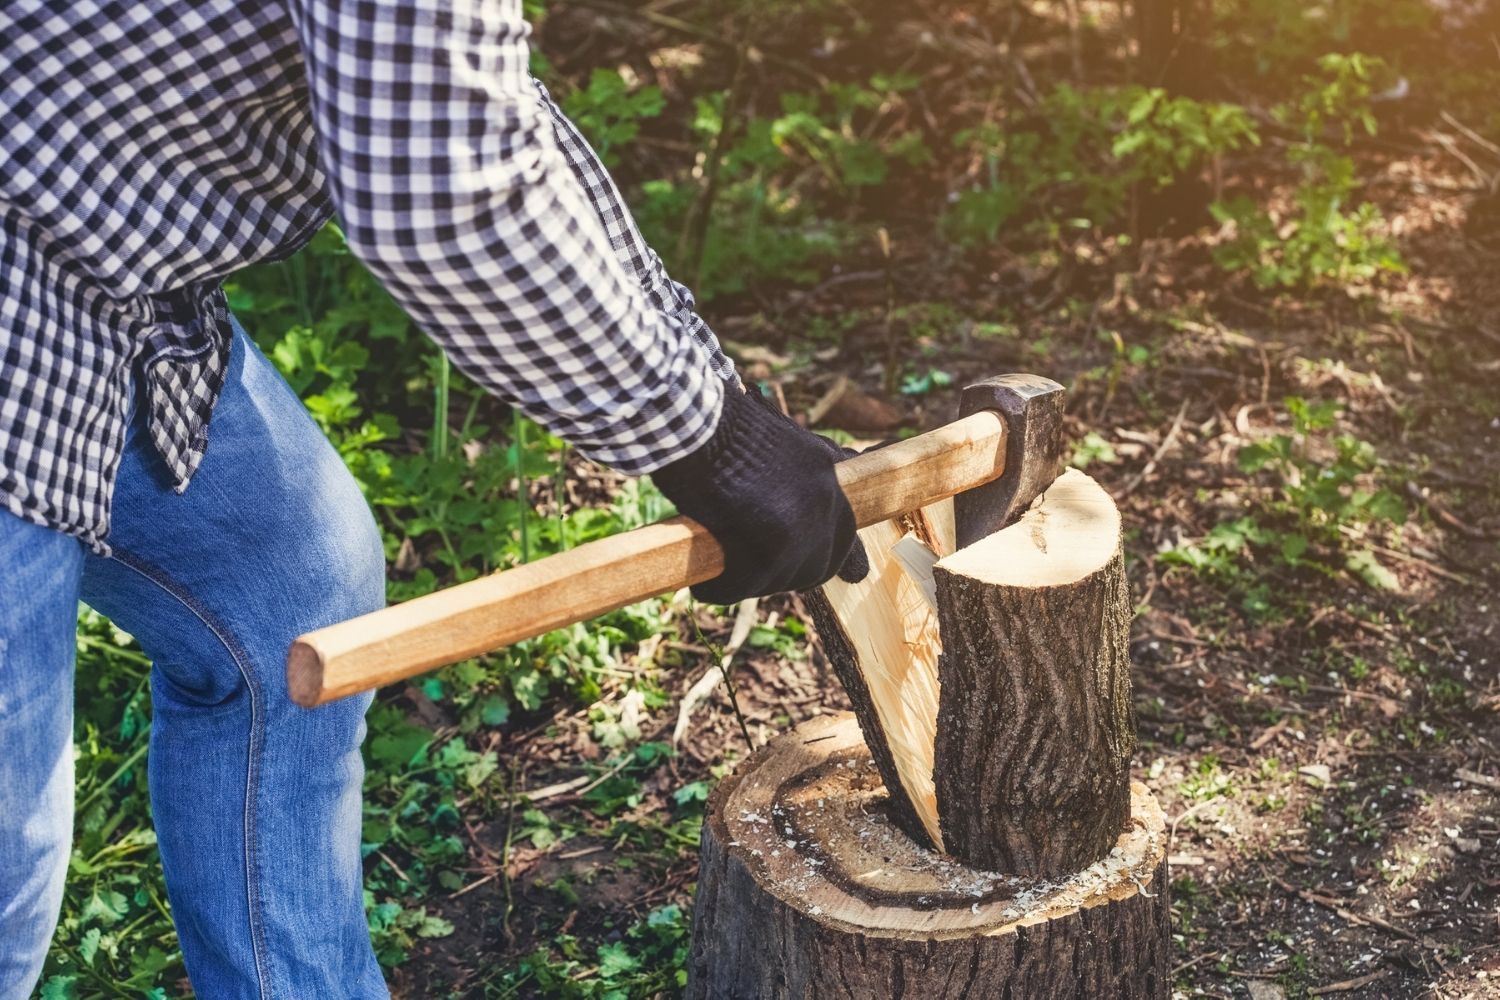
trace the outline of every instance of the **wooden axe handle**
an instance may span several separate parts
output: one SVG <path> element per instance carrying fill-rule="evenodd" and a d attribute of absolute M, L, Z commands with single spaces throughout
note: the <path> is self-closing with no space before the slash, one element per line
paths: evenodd
<path fill-rule="evenodd" d="M 592 542 L 501 573 L 455 586 L 300 636 L 293 644 L 288 657 L 288 684 L 294 701 L 308 707 L 390 683 L 597 616 L 653 596 L 712 579 L 723 571 L 723 551 L 706 529 L 686 517 L 677 517 Z M 1005 471 L 1006 425 L 998 412 L 980 411 L 938 429 L 840 462 L 836 472 L 861 528 L 992 481 Z"/>

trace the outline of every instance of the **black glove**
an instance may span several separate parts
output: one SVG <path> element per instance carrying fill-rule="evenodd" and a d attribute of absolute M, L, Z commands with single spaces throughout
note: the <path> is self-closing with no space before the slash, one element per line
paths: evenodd
<path fill-rule="evenodd" d="M 856 534 L 853 512 L 837 482 L 833 467 L 839 446 L 804 429 L 732 384 L 726 384 L 720 421 L 711 439 L 697 451 L 651 474 L 655 483 L 681 513 L 703 524 L 724 549 L 724 573 L 691 589 L 697 600 L 728 604 L 750 597 L 818 586 L 836 574 L 855 583 L 868 573 L 868 560 Z"/>

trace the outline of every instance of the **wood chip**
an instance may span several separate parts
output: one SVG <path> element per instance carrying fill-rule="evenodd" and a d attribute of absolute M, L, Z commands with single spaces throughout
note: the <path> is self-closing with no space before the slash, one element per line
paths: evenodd
<path fill-rule="evenodd" d="M 1331 771 L 1327 765 L 1318 764 L 1302 766 L 1298 769 L 1298 773 L 1324 786 L 1332 784 Z"/>

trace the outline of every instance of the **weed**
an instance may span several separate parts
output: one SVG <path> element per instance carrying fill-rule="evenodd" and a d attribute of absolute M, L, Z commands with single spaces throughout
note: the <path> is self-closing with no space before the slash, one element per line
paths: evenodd
<path fill-rule="evenodd" d="M 987 120 L 957 133 L 953 142 L 981 164 L 971 187 L 955 195 L 943 221 L 948 234 L 962 243 L 993 241 L 1013 219 L 1032 224 L 1053 224 L 1071 218 L 1082 226 L 1112 226 L 1123 221 L 1131 192 L 1139 186 L 1155 191 L 1199 170 L 1216 156 L 1259 143 L 1258 132 L 1245 110 L 1236 106 L 1172 96 L 1160 89 L 1135 86 L 1078 88 L 1063 83 L 1050 93 L 1033 115 L 1013 124 Z"/>
<path fill-rule="evenodd" d="M 1089 431 L 1074 447 L 1070 464 L 1075 468 L 1083 469 L 1093 462 L 1100 462 L 1104 464 L 1112 464 L 1118 460 L 1118 456 L 1110 442 L 1096 431 Z"/>
<path fill-rule="evenodd" d="M 1301 132 L 1301 140 L 1291 150 L 1292 162 L 1302 174 L 1293 196 L 1296 212 L 1285 219 L 1243 196 L 1212 207 L 1216 218 L 1232 230 L 1233 236 L 1214 251 L 1218 265 L 1228 271 L 1245 271 L 1262 288 L 1326 285 L 1346 288 L 1370 282 L 1382 272 L 1405 272 L 1405 267 L 1396 248 L 1383 234 L 1385 221 L 1373 203 L 1350 204 L 1358 185 L 1351 156 L 1347 152 L 1356 128 L 1371 136 L 1376 133 L 1376 121 L 1370 109 L 1371 81 L 1383 64 L 1361 54 L 1330 54 L 1319 60 L 1320 75 L 1306 78 L 1307 89 L 1298 99 L 1275 108 L 1274 117 Z"/>
<path fill-rule="evenodd" d="M 587 137 L 605 166 L 613 166 L 617 158 L 616 152 L 637 138 L 641 122 L 660 115 L 665 103 L 660 87 L 648 86 L 632 89 L 617 70 L 597 68 L 592 71 L 587 86 L 573 91 L 562 102 L 563 110 Z"/>
<path fill-rule="evenodd" d="M 1254 514 L 1219 523 L 1203 539 L 1162 552 L 1158 559 L 1223 578 L 1233 578 L 1253 554 L 1289 569 L 1311 569 L 1326 573 L 1348 572 L 1376 589 L 1395 589 L 1399 584 L 1372 549 L 1359 543 L 1366 529 L 1402 525 L 1406 516 L 1406 505 L 1394 491 L 1378 484 L 1384 474 L 1373 446 L 1348 434 L 1333 434 L 1341 407 L 1333 402 L 1311 403 L 1295 396 L 1284 401 L 1292 429 L 1241 448 L 1237 460 L 1242 471 L 1266 479 Z M 1252 588 L 1246 592 L 1248 607 L 1266 609 Z"/>

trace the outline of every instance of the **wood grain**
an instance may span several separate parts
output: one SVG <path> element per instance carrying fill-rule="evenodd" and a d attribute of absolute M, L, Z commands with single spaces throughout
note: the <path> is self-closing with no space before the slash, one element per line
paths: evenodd
<path fill-rule="evenodd" d="M 1164 818 L 1155 798 L 1140 784 L 1130 788 L 1129 817 L 1107 859 L 1061 878 L 1048 880 L 975 871 L 915 843 L 892 824 L 885 814 L 885 789 L 853 718 L 845 715 L 816 719 L 762 748 L 714 791 L 705 817 L 686 995 L 691 1000 L 867 1000 L 871 998 L 1110 998 L 1114 1000 L 1164 1000 L 1170 993 L 1171 946 Z"/>
<path fill-rule="evenodd" d="M 722 550 L 704 528 L 688 518 L 674 518 L 585 545 L 502 573 L 460 585 L 301 636 L 294 642 L 287 660 L 291 695 L 298 704 L 313 706 L 483 653 L 664 593 L 709 580 L 722 572 Z M 938 429 L 839 463 L 838 476 L 861 528 L 994 480 L 1004 472 L 1006 429 L 1000 414 L 984 410 Z"/>
<path fill-rule="evenodd" d="M 889 794 L 888 811 L 898 827 L 921 846 L 943 848 L 932 780 L 934 729 L 938 708 L 937 660 L 941 651 L 936 607 L 927 600 L 922 578 L 914 576 L 897 553 L 905 541 L 931 556 L 953 551 L 953 502 L 945 500 L 912 513 L 862 529 L 860 533 L 870 564 L 869 575 L 855 584 L 835 578 L 816 591 L 803 595 L 822 648 L 847 694 Z"/>

